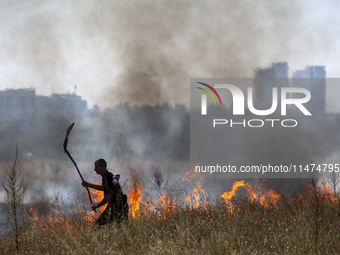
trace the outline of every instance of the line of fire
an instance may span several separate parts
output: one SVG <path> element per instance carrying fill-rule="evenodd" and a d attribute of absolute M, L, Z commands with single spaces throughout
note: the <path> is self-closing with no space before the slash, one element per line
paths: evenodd
<path fill-rule="evenodd" d="M 83 161 L 96 151 L 92 148 L 87 148 L 79 137 L 91 127 L 91 122 L 75 116 L 80 108 L 83 115 L 96 121 L 102 125 L 105 132 L 92 138 L 88 136 L 89 142 L 94 145 L 99 138 L 105 141 L 104 149 L 100 148 L 98 153 L 103 153 L 110 141 L 120 148 L 111 148 L 107 155 L 117 155 L 123 158 L 126 184 L 123 188 L 123 192 L 127 194 L 129 207 L 129 221 L 133 222 L 143 219 L 153 217 L 160 221 L 172 216 L 195 211 L 202 213 L 218 212 L 222 208 L 221 212 L 226 217 L 237 217 L 243 209 L 251 212 L 253 205 L 259 206 L 265 210 L 276 210 L 281 203 L 288 203 L 289 195 L 296 201 L 308 204 L 313 203 L 316 189 L 318 198 L 327 207 L 339 203 L 339 198 L 336 185 L 332 185 L 325 175 L 317 185 L 307 185 L 297 193 L 291 194 L 287 191 L 291 186 L 283 190 L 276 190 L 275 181 L 268 179 L 234 179 L 214 181 L 208 180 L 204 174 L 195 172 L 195 167 L 191 170 L 169 170 L 164 173 L 160 169 L 162 165 L 158 162 L 159 168 L 154 171 L 150 182 L 142 178 L 144 172 L 127 166 L 128 161 L 124 156 L 129 155 L 128 160 L 134 157 L 152 161 L 152 156 L 169 160 L 172 166 L 189 158 L 189 142 L 190 132 L 189 111 L 183 106 L 177 106 L 173 107 L 166 104 L 153 107 L 147 106 L 132 107 L 125 105 L 120 105 L 113 109 L 108 109 L 106 117 L 99 108 L 87 109 L 86 103 L 74 94 L 65 96 L 52 95 L 52 101 L 62 100 L 65 105 L 52 104 L 59 109 L 58 114 L 62 112 L 64 107 L 72 109 L 70 117 L 66 118 L 67 122 L 72 118 L 78 119 L 82 126 L 79 131 L 75 131 L 74 148 L 83 150 L 76 155 Z M 64 137 L 65 125 L 59 126 L 60 116 L 52 116 L 48 110 L 48 98 L 42 97 L 37 97 L 33 91 L 9 91 L 0 93 L 0 102 L 5 106 L 0 109 L 4 112 L 7 106 L 21 124 L 24 123 L 27 116 L 35 120 L 47 117 L 51 122 L 45 125 L 31 121 L 23 127 L 24 131 L 19 130 L 23 138 L 29 132 L 42 129 L 41 137 L 45 138 L 50 135 L 49 131 L 55 131 L 55 136 L 51 138 L 60 147 L 60 137 Z M 33 203 L 27 208 L 34 225 L 38 227 L 46 227 L 51 226 L 69 230 L 75 229 L 82 222 L 86 222 L 92 225 L 101 213 L 106 209 L 104 205 L 97 212 L 89 210 L 90 202 L 86 191 L 82 190 L 84 203 L 82 211 L 77 207 L 68 208 L 65 213 L 66 202 L 58 193 L 52 201 L 51 206 L 47 211 L 41 210 L 38 203 Z M 246 156 L 252 157 L 260 162 L 269 155 L 280 156 L 285 153 L 275 151 L 277 147 L 263 149 L 256 139 L 256 146 L 244 152 L 235 149 L 237 144 L 231 143 L 234 149 L 227 152 L 233 157 L 236 153 L 245 161 Z M 324 107 L 319 108 L 320 104 L 325 106 L 325 88 L 313 88 L 319 92 L 312 103 L 306 106 L 314 115 L 325 116 Z M 20 155 L 30 162 L 51 155 L 51 152 L 41 151 L 37 148 L 31 148 L 26 143 Z M 258 75 L 263 72 L 267 75 L 287 73 L 288 69 L 287 64 L 279 63 L 266 70 L 257 70 Z M 296 76 L 316 73 L 324 75 L 324 69 L 320 67 L 311 67 L 302 72 L 297 72 Z M 104 192 L 91 189 L 91 196 L 95 204 L 103 200 Z M 334 138 L 330 144 L 334 147 L 325 149 L 326 156 L 331 152 L 336 150 L 338 140 Z M 107 116 L 114 118 L 125 117 L 128 123 L 137 123 L 134 125 L 125 125 L 122 119 L 114 123 Z M 224 192 L 214 191 L 209 193 L 208 185 L 222 187 Z M 12 106 L 16 101 L 16 107 L 24 109 L 28 114 L 19 114 Z M 54 160 L 66 162 L 65 157 L 58 152 Z M 36 175 L 28 176 L 35 185 L 34 179 L 45 174 L 41 171 Z M 308 159 L 317 153 L 307 151 L 309 156 L 303 155 L 303 159 L 308 163 Z M 59 169 L 59 175 L 54 173 L 53 178 L 61 178 L 63 171 Z M 267 90 L 262 91 L 257 94 L 267 98 Z M 267 121 L 273 127 L 276 122 L 275 118 Z M 21 95 L 29 92 L 30 100 Z M 78 102 L 77 106 L 72 108 L 74 98 Z M 295 181 L 296 185 L 304 186 L 302 181 Z M 130 140 L 124 140 L 126 135 L 126 131 L 130 136 Z M 330 114 L 337 123 L 336 114 Z M 196 161 L 201 160 L 200 155 L 196 156 Z M 305 183 L 314 183 L 312 178 Z M 255 125 L 255 120 L 247 124 Z M 173 177 L 171 186 L 169 176 Z M 26 105 L 33 104 L 32 109 Z M 12 126 L 17 127 L 15 123 L 11 122 Z M 55 117 L 58 122 L 52 122 Z M 99 184 L 98 180 L 91 181 Z M 225 119 L 218 122 L 227 122 Z M 327 132 L 333 132 L 330 128 Z M 230 135 L 236 137 L 235 133 Z M 245 121 L 240 124 L 245 125 Z M 296 153 L 293 148 L 292 153 Z"/>
<path fill-rule="evenodd" d="M 209 195 L 204 182 L 204 175 L 201 175 L 194 170 L 186 172 L 184 176 L 180 178 L 180 182 L 187 183 L 191 186 L 189 191 L 180 198 L 173 192 L 166 192 L 153 199 L 148 195 L 138 173 L 130 168 L 132 180 L 128 185 L 127 194 L 130 208 L 129 213 L 132 221 L 140 219 L 144 217 L 156 217 L 159 219 L 163 219 L 177 213 L 180 210 L 188 211 L 197 210 L 208 213 L 213 210 L 217 210 L 216 205 L 209 199 Z M 237 216 L 240 209 L 240 205 L 245 199 L 249 205 L 258 203 L 265 209 L 271 210 L 276 208 L 278 203 L 287 200 L 287 197 L 278 192 L 273 188 L 268 188 L 267 181 L 269 180 L 263 179 L 262 180 L 250 181 L 240 180 L 233 183 L 231 189 L 226 191 L 219 196 L 221 205 L 223 204 L 227 207 L 226 216 Z M 83 210 L 75 214 L 64 215 L 62 211 L 62 201 L 59 197 L 53 199 L 53 208 L 49 214 L 40 216 L 32 204 L 28 209 L 33 219 L 35 224 L 42 226 L 47 223 L 52 223 L 64 228 L 74 227 L 74 222 L 74 218 L 93 223 L 98 216 L 105 210 L 105 206 L 96 212 Z M 319 188 L 318 195 L 326 205 L 331 205 L 337 203 L 339 199 L 337 194 L 324 177 Z M 314 193 L 313 186 L 309 186 L 304 192 L 294 194 L 294 199 L 308 203 L 313 199 Z M 92 198 L 95 202 L 99 202 L 103 197 L 103 193 L 98 191 L 92 191 Z M 84 198 L 88 196 L 84 191 Z"/>

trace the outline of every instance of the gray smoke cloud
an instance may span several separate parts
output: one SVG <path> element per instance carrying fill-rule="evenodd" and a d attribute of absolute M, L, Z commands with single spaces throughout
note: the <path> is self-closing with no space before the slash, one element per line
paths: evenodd
<path fill-rule="evenodd" d="M 61 145 L 68 124 L 77 121 L 70 145 L 73 149 L 73 154 L 85 169 L 96 159 L 102 157 L 110 159 L 110 165 L 122 170 L 129 163 L 147 170 L 152 164 L 181 161 L 187 169 L 185 159 L 188 154 L 189 120 L 185 107 L 189 107 L 189 77 L 253 77 L 255 68 L 269 66 L 272 62 L 288 61 L 291 70 L 303 69 L 306 64 L 327 65 L 328 75 L 335 76 L 340 72 L 334 64 L 340 56 L 336 49 L 339 33 L 338 6 L 327 1 L 301 4 L 298 0 L 283 3 L 243 1 L 100 1 L 81 1 L 57 1 L 53 2 L 39 1 L 0 1 L 0 18 L 1 29 L 0 48 L 0 69 L 1 89 L 9 88 L 34 87 L 38 95 L 50 95 L 52 91 L 58 93 L 73 92 L 76 84 L 76 93 L 86 99 L 90 108 L 96 103 L 101 110 L 95 107 L 87 114 L 74 111 L 71 115 L 69 109 L 56 110 L 59 105 L 47 100 L 49 112 L 44 115 L 45 121 L 39 123 L 39 128 L 28 134 L 21 133 L 23 140 L 19 140 L 19 148 L 23 148 L 22 153 L 33 153 L 33 157 L 53 159 L 47 166 L 36 165 L 28 167 L 33 185 L 40 185 L 33 180 L 44 170 L 51 180 L 42 184 L 44 189 L 53 186 L 53 179 L 64 188 L 71 187 L 78 177 L 71 177 L 58 168 L 74 170 L 63 153 Z M 12 124 L 3 125 L 3 149 L 13 142 L 20 131 L 19 125 Z M 9 160 L 12 153 L 2 149 L 1 161 Z M 64 178 L 56 179 L 55 172 L 64 173 Z M 333 99 L 331 103 L 334 110 L 339 105 Z M 86 177 L 94 176 L 91 167 Z M 146 159 L 150 161 L 150 166 L 142 162 Z M 339 89 L 334 86 L 332 96 Z M 176 172 L 184 171 L 176 165 Z M 107 106 L 117 111 L 105 110 Z"/>
<path fill-rule="evenodd" d="M 97 107 L 88 110 L 87 103 L 75 94 L 54 94 L 50 97 L 36 96 L 33 90 L 14 90 L 0 92 L 0 102 L 11 98 L 2 109 L 7 118 L 1 121 L 2 139 L 0 158 L 2 164 L 13 160 L 15 140 L 19 143 L 19 153 L 30 191 L 29 197 L 34 199 L 40 194 L 44 197 L 52 197 L 59 193 L 67 194 L 73 197 L 83 197 L 84 190 L 80 185 L 80 179 L 74 167 L 63 151 L 62 145 L 66 130 L 72 122 L 76 123 L 69 138 L 68 149 L 78 164 L 85 179 L 90 181 L 101 180 L 93 171 L 93 162 L 99 158 L 106 158 L 110 171 L 120 173 L 122 182 L 130 178 L 128 167 L 137 170 L 143 177 L 146 185 L 150 179 L 150 173 L 155 166 L 159 167 L 164 174 L 170 176 L 171 182 L 175 184 L 184 173 L 194 167 L 189 163 L 190 114 L 200 115 L 200 110 L 190 112 L 184 105 L 173 105 L 166 103 L 156 106 L 120 104 L 115 107 L 101 110 Z M 294 115 L 300 125 L 292 130 L 272 128 L 268 126 L 255 130 L 239 128 L 230 130 L 220 129 L 215 133 L 226 139 L 231 146 L 226 150 L 221 151 L 226 157 L 243 164 L 258 165 L 267 160 L 278 165 L 283 164 L 317 163 L 321 162 L 334 163 L 338 159 L 337 146 L 339 139 L 337 129 L 338 115 L 324 112 L 325 79 L 321 78 L 322 82 L 312 91 L 313 99 L 307 108 L 313 111 L 315 122 Z M 269 108 L 271 97 L 267 95 L 271 87 L 262 87 L 261 78 L 281 77 L 281 87 L 289 86 L 287 63 L 277 63 L 265 69 L 256 69 L 255 87 L 257 108 Z M 303 189 L 303 180 L 276 180 L 272 179 L 267 182 L 267 187 L 276 189 L 282 193 Z M 208 180 L 212 191 L 211 195 L 213 199 L 218 199 L 219 195 L 230 188 L 235 179 Z M 317 74 L 321 77 L 325 77 L 324 67 L 311 67 L 304 71 L 295 72 L 294 76 L 303 75 L 308 76 Z M 203 131 L 198 142 L 209 152 L 207 132 Z M 182 191 L 193 183 L 183 183 Z M 318 91 L 324 94 L 317 96 L 314 92 Z M 225 142 L 221 138 L 215 145 Z M 252 118 L 248 112 L 245 117 Z M 281 118 L 277 114 L 273 118 Z M 222 113 L 227 110 L 221 108 Z M 209 153 L 202 154 L 209 157 Z M 226 111 L 231 112 L 230 108 Z"/>
<path fill-rule="evenodd" d="M 66 131 L 71 123 L 76 122 L 68 140 L 67 148 L 78 164 L 85 179 L 91 181 L 102 179 L 93 172 L 93 162 L 100 158 L 106 158 L 110 171 L 121 174 L 123 182 L 130 177 L 128 167 L 136 169 L 141 173 L 148 173 L 153 166 L 158 164 L 165 168 L 170 169 L 169 165 L 178 172 L 185 172 L 188 167 L 189 135 L 189 111 L 183 104 L 174 106 L 167 104 L 153 106 L 147 105 L 138 106 L 122 105 L 100 111 L 99 108 L 88 109 L 85 101 L 75 94 L 54 94 L 50 97 L 37 96 L 34 90 L 27 89 L 0 91 L 0 102 L 3 106 L 0 112 L 5 117 L 0 120 L 0 125 L 2 142 L 0 146 L 0 169 L 5 164 L 14 160 L 16 141 L 19 146 L 19 159 L 22 163 L 24 172 L 30 193 L 29 197 L 34 197 L 38 194 L 54 197 L 56 192 L 78 196 L 84 190 L 80 185 L 80 178 L 71 162 L 64 152 L 63 147 Z"/>
<path fill-rule="evenodd" d="M 328 1 L 301 4 L 298 0 L 281 3 L 264 1 L 255 2 L 251 1 L 156 1 L 100 1 L 87 0 L 85 1 L 59 1 L 55 2 L 31 1 L 0 2 L 1 8 L 0 22 L 4 25 L 0 41 L 0 75 L 2 88 L 36 87 L 38 94 L 49 95 L 53 90 L 57 93 L 73 92 L 75 84 L 79 94 L 86 98 L 90 106 L 97 104 L 101 107 L 113 107 L 119 103 L 142 104 L 154 105 L 165 101 L 189 105 L 189 78 L 200 77 L 252 77 L 256 67 L 265 67 L 274 62 L 286 61 L 290 63 L 292 70 L 302 69 L 307 64 L 319 64 L 328 66 L 328 75 L 335 77 L 340 74 L 335 64 L 339 56 L 337 44 L 339 34 L 339 23 L 336 18 L 340 7 Z"/>

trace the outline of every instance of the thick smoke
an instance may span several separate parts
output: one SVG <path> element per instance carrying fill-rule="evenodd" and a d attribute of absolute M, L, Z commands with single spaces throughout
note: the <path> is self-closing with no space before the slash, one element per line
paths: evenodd
<path fill-rule="evenodd" d="M 109 42 L 119 49 L 121 71 L 116 81 L 105 89 L 103 101 L 108 102 L 133 102 L 133 104 L 147 104 L 154 105 L 165 100 L 175 102 L 187 103 L 189 91 L 188 82 L 188 77 L 250 77 L 252 71 L 256 66 L 266 64 L 262 59 L 269 55 L 282 59 L 284 52 L 290 51 L 289 47 L 279 38 L 288 38 L 299 29 L 293 25 L 299 18 L 289 6 L 283 6 L 277 7 L 269 5 L 260 6 L 247 3 L 229 1 L 222 4 L 217 1 L 200 1 L 194 5 L 180 1 L 162 1 L 155 5 L 137 1 L 130 5 L 120 5 L 119 14 L 115 4 L 109 4 L 104 10 L 97 6 L 93 6 L 89 28 L 91 32 L 99 27 L 111 35 Z M 276 26 L 263 25 L 263 20 L 271 21 L 280 27 L 279 31 Z M 263 47 L 269 42 L 264 38 L 270 38 L 276 47 Z M 288 11 L 292 14 L 290 19 L 283 19 Z M 100 37 L 108 38 L 105 33 L 100 32 Z M 109 22 L 108 17 L 114 17 L 113 22 Z"/>
<path fill-rule="evenodd" d="M 328 60 L 336 60 L 337 32 L 333 33 L 337 23 L 332 21 L 338 10 L 330 5 L 316 6 L 312 3 L 302 5 L 297 1 L 282 3 L 243 1 L 138 1 L 86 1 L 61 1 L 50 3 L 43 1 L 32 1 L 1 2 L 0 21 L 4 24 L 0 41 L 0 75 L 2 88 L 35 87 L 37 95 L 69 92 L 77 85 L 77 92 L 85 98 L 90 106 L 97 104 L 103 109 L 94 107 L 90 110 L 78 100 L 76 104 L 80 108 L 67 104 L 73 101 L 64 95 L 54 94 L 50 97 L 38 97 L 35 111 L 25 113 L 28 120 L 19 115 L 14 117 L 15 121 L 3 121 L 9 113 L 2 113 L 0 162 L 11 161 L 17 139 L 24 166 L 31 175 L 28 180 L 32 187 L 41 186 L 46 190 L 64 190 L 79 181 L 76 171 L 63 153 L 62 144 L 66 129 L 72 122 L 76 122 L 69 144 L 71 153 L 80 164 L 87 179 L 93 176 L 92 165 L 94 160 L 101 157 L 108 159 L 110 167 L 122 171 L 129 164 L 146 169 L 151 167 L 143 162 L 148 161 L 152 164 L 166 165 L 169 172 L 173 170 L 170 164 L 180 162 L 187 166 L 189 151 L 189 77 L 253 77 L 255 68 L 267 66 L 271 62 L 286 61 L 299 68 L 308 63 L 323 63 Z M 328 13 L 327 17 L 316 19 L 314 9 Z M 308 126 L 308 132 L 318 133 L 318 129 Z M 181 168 L 175 165 L 175 172 L 185 172 Z"/>
<path fill-rule="evenodd" d="M 79 185 L 80 179 L 72 164 L 64 153 L 62 146 L 68 126 L 75 121 L 75 125 L 69 137 L 68 149 L 78 164 L 86 180 L 98 179 L 93 170 L 93 162 L 99 158 L 105 158 L 113 172 L 120 173 L 123 181 L 130 178 L 127 168 L 130 167 L 142 173 L 145 179 L 150 179 L 149 173 L 156 165 L 175 181 L 192 167 L 189 162 L 190 154 L 190 114 L 200 114 L 200 110 L 189 113 L 189 109 L 183 105 L 159 104 L 152 106 L 148 105 L 132 106 L 128 104 L 120 104 L 115 107 L 101 110 L 97 107 L 88 110 L 87 103 L 75 94 L 54 94 L 50 97 L 37 96 L 34 90 L 8 90 L 0 93 L 0 98 L 6 118 L 1 122 L 2 138 L 0 158 L 2 163 L 11 162 L 15 151 L 15 141 L 19 144 L 19 158 L 23 163 L 23 167 L 32 195 L 43 192 L 47 197 L 56 192 L 61 192 L 78 196 L 83 190 Z M 216 133 L 227 140 L 231 147 L 226 151 L 220 151 L 229 159 L 240 164 L 258 165 L 267 161 L 278 165 L 286 163 L 319 163 L 327 157 L 331 158 L 333 162 L 336 158 L 339 139 L 337 128 L 339 120 L 338 115 L 325 112 L 324 105 L 325 72 L 323 67 L 311 67 L 306 70 L 293 73 L 297 76 L 315 74 L 322 82 L 312 91 L 313 99 L 307 107 L 313 111 L 313 121 L 302 118 L 296 113 L 292 113 L 299 123 L 298 127 L 291 129 L 265 127 L 260 129 L 246 128 L 237 128 L 233 129 L 219 128 Z M 272 84 L 263 89 L 263 78 L 280 78 L 280 86 L 290 86 L 288 78 L 288 64 L 279 62 L 266 69 L 257 69 L 254 81 L 257 101 L 255 107 L 267 109 L 271 99 L 266 93 L 271 91 Z M 289 191 L 301 189 L 303 184 L 300 180 L 269 180 L 267 184 L 281 191 Z M 213 182 L 217 195 L 229 188 L 234 180 L 221 179 Z M 197 146 L 205 148 L 210 138 L 205 132 L 197 142 Z M 221 108 L 222 112 L 227 111 L 231 114 L 232 108 Z M 225 142 L 221 138 L 215 145 Z M 323 96 L 314 95 L 318 90 Z M 252 118 L 248 111 L 245 117 Z M 205 155 L 209 156 L 209 153 L 203 153 L 199 156 Z"/>
<path fill-rule="evenodd" d="M 93 162 L 99 158 L 105 158 L 109 163 L 108 167 L 115 173 L 120 173 L 123 181 L 129 178 L 128 166 L 146 173 L 155 165 L 161 165 L 164 170 L 170 169 L 169 165 L 182 165 L 182 170 L 177 166 L 172 167 L 173 171 L 184 173 L 188 167 L 189 137 L 189 110 L 183 105 L 177 105 L 173 106 L 167 103 L 154 106 L 147 105 L 133 106 L 122 104 L 101 111 L 97 106 L 89 110 L 85 101 L 75 94 L 54 94 L 50 97 L 37 96 L 34 90 L 8 90 L 0 92 L 0 101 L 5 118 L 0 123 L 2 138 L 0 158 L 2 164 L 13 161 L 15 153 L 15 143 L 18 142 L 19 148 L 19 159 L 23 164 L 23 170 L 27 178 L 27 183 L 33 197 L 36 192 L 50 196 L 56 192 L 60 192 L 73 194 L 82 190 L 79 184 L 80 179 L 75 169 L 63 150 L 63 143 L 67 129 L 71 123 L 76 122 L 69 137 L 68 149 L 78 164 L 86 180 L 100 180 L 93 170 Z"/>
<path fill-rule="evenodd" d="M 155 105 L 164 101 L 189 105 L 189 78 L 198 77 L 252 77 L 254 68 L 267 66 L 271 62 L 288 61 L 295 70 L 301 68 L 307 63 L 326 64 L 337 59 L 336 44 L 338 35 L 336 18 L 338 7 L 326 2 L 320 4 L 291 1 L 283 3 L 263 1 L 258 2 L 248 1 L 156 1 L 100 1 L 87 0 L 68 2 L 24 1 L 2 2 L 0 20 L 4 25 L 0 42 L 1 49 L 0 74 L 2 88 L 36 87 L 38 94 L 50 95 L 51 89 L 58 93 L 72 92 L 75 84 L 79 93 L 86 98 L 91 106 L 97 103 L 101 107 L 114 107 L 120 103 Z M 334 73 L 334 67 L 329 65 L 330 70 Z"/>

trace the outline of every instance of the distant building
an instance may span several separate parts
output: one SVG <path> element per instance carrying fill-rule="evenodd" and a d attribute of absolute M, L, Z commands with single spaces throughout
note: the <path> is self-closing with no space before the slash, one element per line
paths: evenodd
<path fill-rule="evenodd" d="M 269 109 L 272 105 L 272 87 L 278 87 L 278 104 L 277 111 L 281 108 L 280 101 L 281 96 L 280 89 L 283 87 L 290 87 L 288 86 L 304 88 L 310 91 L 311 95 L 310 101 L 304 104 L 304 105 L 312 115 L 319 115 L 325 113 L 326 103 L 326 86 L 325 81 L 326 74 L 324 66 L 309 66 L 304 70 L 295 71 L 292 76 L 292 80 L 290 85 L 288 74 L 288 63 L 280 62 L 282 63 L 274 63 L 271 67 L 264 69 L 259 69 L 255 70 L 254 87 L 255 94 L 254 99 L 254 106 L 256 109 L 263 110 Z M 287 97 L 292 98 L 298 98 L 305 97 L 305 95 L 300 93 L 292 93 Z M 296 112 L 301 112 L 294 106 L 289 106 L 287 108 Z"/>
<path fill-rule="evenodd" d="M 36 103 L 36 95 L 34 89 L 20 89 L 16 90 L 10 89 L 11 90 L 0 91 L 0 124 L 11 122 L 16 122 L 20 124 L 22 130 L 26 130 L 29 132 L 34 130 L 35 125 L 37 108 Z"/>
<path fill-rule="evenodd" d="M 301 70 L 294 72 L 292 76 L 294 78 L 291 86 L 301 87 L 306 89 L 310 91 L 311 95 L 311 100 L 305 104 L 306 108 L 310 111 L 312 115 L 317 114 L 321 114 L 325 113 L 326 103 L 326 81 L 325 79 L 326 75 L 325 66 L 308 66 L 305 70 Z M 301 96 L 297 94 L 292 94 L 292 98 L 298 98 Z"/>
<path fill-rule="evenodd" d="M 86 100 L 82 100 L 81 97 L 74 94 L 53 94 L 49 97 L 43 96 L 38 96 L 36 100 L 37 102 L 37 109 L 39 118 L 46 116 L 62 117 L 68 114 L 72 114 L 82 115 L 86 113 L 87 109 L 87 104 Z"/>
<path fill-rule="evenodd" d="M 270 68 L 262 69 L 258 68 L 255 72 L 254 83 L 254 107 L 259 110 L 266 110 L 271 108 L 273 99 L 272 90 L 273 86 L 278 88 L 278 98 L 281 99 L 280 87 L 289 87 L 288 73 L 289 67 L 288 69 L 288 64 L 284 62 L 274 63 Z M 280 104 L 278 103 L 277 111 L 280 109 Z"/>
<path fill-rule="evenodd" d="M 52 94 L 50 97 L 42 96 L 37 97 L 37 116 L 39 120 L 37 124 L 37 130 L 45 130 L 47 133 L 56 128 L 56 123 L 67 122 L 69 125 L 70 120 L 74 121 L 82 117 L 86 114 L 87 110 L 87 104 L 86 100 L 82 100 L 81 97 L 74 94 Z"/>
<path fill-rule="evenodd" d="M 83 117 L 87 112 L 87 104 L 86 100 L 81 99 L 81 97 L 74 94 L 53 94 L 49 97 L 45 96 L 37 96 L 34 89 L 19 89 L 15 90 L 11 89 L 11 90 L 0 91 L 0 125 L 12 122 L 19 124 L 21 130 L 25 133 L 29 133 L 36 132 L 43 133 L 55 125 L 55 121 L 61 121 L 71 119 L 75 119 Z"/>

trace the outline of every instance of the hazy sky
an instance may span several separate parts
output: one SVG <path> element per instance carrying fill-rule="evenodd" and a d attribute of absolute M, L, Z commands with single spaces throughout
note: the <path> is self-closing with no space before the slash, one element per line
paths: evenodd
<path fill-rule="evenodd" d="M 130 1 L 60 0 L 54 1 L 0 0 L 0 91 L 9 88 L 24 88 L 35 87 L 38 94 L 50 95 L 53 91 L 57 93 L 73 93 L 76 84 L 78 94 L 88 101 L 90 108 L 94 103 L 102 107 L 113 106 L 120 102 L 134 104 L 154 104 L 165 101 L 189 105 L 189 79 L 196 77 L 252 77 L 255 69 L 269 67 L 272 62 L 288 62 L 291 72 L 309 65 L 326 65 L 327 77 L 340 77 L 340 21 L 338 17 L 340 12 L 340 3 L 333 1 L 153 1 Z"/>

